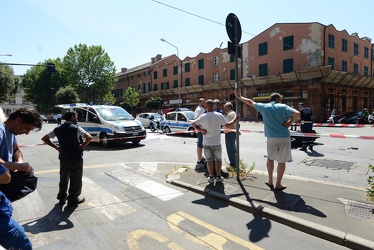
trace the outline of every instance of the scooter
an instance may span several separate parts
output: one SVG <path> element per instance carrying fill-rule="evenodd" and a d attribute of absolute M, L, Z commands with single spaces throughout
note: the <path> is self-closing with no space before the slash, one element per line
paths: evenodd
<path fill-rule="evenodd" d="M 160 120 L 155 120 L 153 115 L 149 116 L 148 118 L 150 121 L 149 127 L 152 132 L 153 132 L 160 130 L 165 133 L 166 133 L 165 130 L 164 119 L 162 116 Z"/>

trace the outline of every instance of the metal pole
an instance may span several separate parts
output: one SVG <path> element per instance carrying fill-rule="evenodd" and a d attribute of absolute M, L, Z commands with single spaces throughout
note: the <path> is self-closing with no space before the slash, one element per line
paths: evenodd
<path fill-rule="evenodd" d="M 239 144 L 239 120 L 237 120 L 236 123 L 236 166 L 237 180 L 240 180 L 240 175 L 239 177 L 240 171 L 239 167 L 240 165 Z M 238 41 L 235 41 L 234 45 L 235 47 L 235 90 L 238 91 L 238 45 Z M 234 30 L 234 35 L 236 39 L 238 37 L 237 30 L 237 24 L 238 20 L 236 16 L 235 15 Z M 238 103 L 238 98 L 235 98 L 235 111 L 237 115 L 239 114 Z"/>
<path fill-rule="evenodd" d="M 172 46 L 176 48 L 177 52 L 178 62 L 178 106 L 180 109 L 180 95 L 181 97 L 180 89 L 180 85 L 182 68 L 181 61 L 179 57 L 179 52 L 178 47 L 174 45 L 162 38 L 161 37 L 161 41 L 164 42 L 165 42 Z"/>

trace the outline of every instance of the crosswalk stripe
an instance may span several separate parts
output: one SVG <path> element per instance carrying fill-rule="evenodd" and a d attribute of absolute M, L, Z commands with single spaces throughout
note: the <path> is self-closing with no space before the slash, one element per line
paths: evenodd
<path fill-rule="evenodd" d="M 159 183 L 137 174 L 131 171 L 132 168 L 122 163 L 120 163 L 125 169 L 111 171 L 106 173 L 119 181 L 126 184 L 134 186 L 143 191 L 154 196 L 163 201 L 167 201 L 180 196 L 184 194 L 183 193 L 175 189 L 170 188 L 165 185 Z"/>

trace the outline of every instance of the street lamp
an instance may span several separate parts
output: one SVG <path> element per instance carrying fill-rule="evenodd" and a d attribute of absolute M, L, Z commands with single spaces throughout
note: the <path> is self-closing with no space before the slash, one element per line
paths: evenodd
<path fill-rule="evenodd" d="M 179 58 L 179 52 L 178 47 L 174 45 L 162 38 L 161 37 L 161 41 L 164 42 L 165 42 L 172 46 L 176 48 L 177 52 L 177 56 L 179 61 L 178 64 L 178 106 L 180 109 L 180 90 L 181 72 L 182 68 L 180 66 L 181 61 Z M 179 67 L 180 67 L 180 71 L 179 72 Z"/>
<path fill-rule="evenodd" d="M 11 57 L 13 55 L 11 54 L 0 54 L 0 56 L 6 56 Z"/>

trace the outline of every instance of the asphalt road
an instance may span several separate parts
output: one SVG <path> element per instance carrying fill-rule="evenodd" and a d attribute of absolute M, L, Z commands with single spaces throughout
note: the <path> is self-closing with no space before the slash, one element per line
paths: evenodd
<path fill-rule="evenodd" d="M 58 181 L 58 166 L 57 151 L 44 145 L 39 145 L 41 137 L 56 125 L 47 123 L 41 131 L 19 136 L 18 140 L 26 159 L 34 168 L 39 179 L 38 190 L 22 200 L 14 203 L 14 218 L 24 226 L 32 241 L 35 249 L 168 249 L 340 249 L 344 249 L 334 244 L 306 234 L 272 221 L 249 214 L 218 201 L 169 185 L 165 181 L 166 175 L 182 166 L 192 166 L 196 160 L 196 139 L 185 136 L 167 136 L 163 134 L 149 133 L 148 139 L 143 141 L 136 147 L 129 143 L 106 149 L 96 144 L 90 144 L 85 153 L 85 165 L 83 194 L 88 201 L 76 208 L 55 206 Z M 334 139 L 327 137 L 317 139 L 316 152 L 308 153 L 293 149 L 294 162 L 288 164 L 286 174 L 306 178 L 314 178 L 341 184 L 365 187 L 368 174 L 368 165 L 373 164 L 372 153 L 372 141 L 359 139 Z M 262 125 L 243 123 L 241 128 L 253 131 L 242 133 L 240 140 L 240 151 L 241 159 L 250 166 L 254 161 L 255 171 L 266 171 L 265 164 L 266 156 L 264 135 L 255 131 L 262 131 Z M 337 133 L 371 135 L 374 128 L 315 128 L 320 133 Z M 327 164 L 318 167 L 316 160 L 331 160 L 331 167 Z"/>

